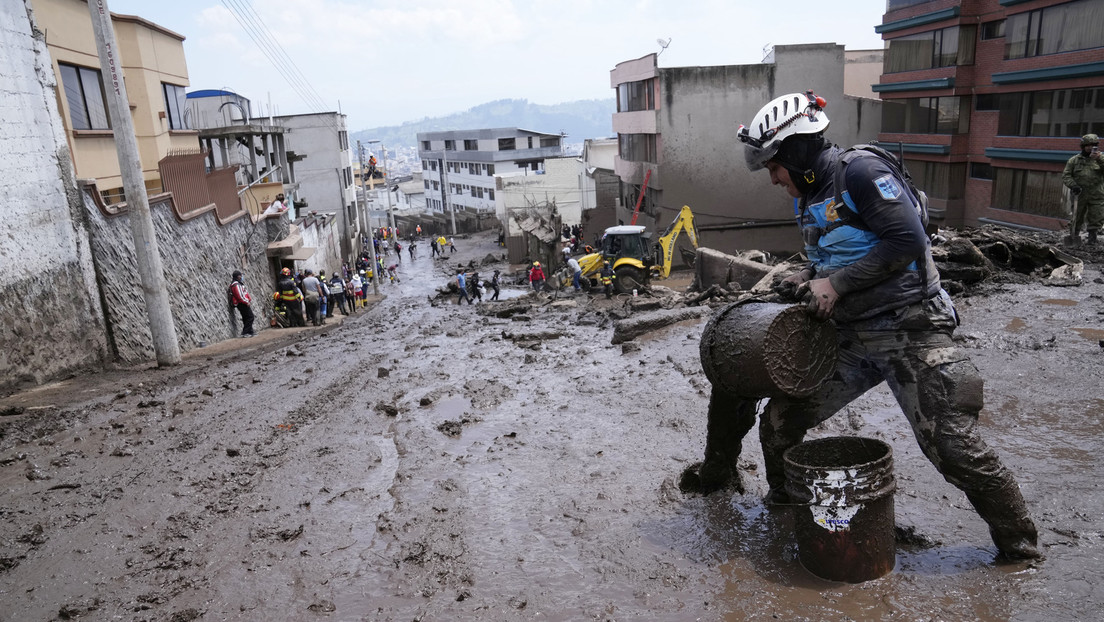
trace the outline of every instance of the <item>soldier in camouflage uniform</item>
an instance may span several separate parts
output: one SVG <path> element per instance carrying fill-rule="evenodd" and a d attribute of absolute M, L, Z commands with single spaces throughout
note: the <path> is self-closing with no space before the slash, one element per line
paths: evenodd
<path fill-rule="evenodd" d="M 1086 224 L 1089 244 L 1096 244 L 1098 231 L 1104 222 L 1104 166 L 1098 146 L 1099 140 L 1097 134 L 1086 134 L 1081 139 L 1081 152 L 1068 160 L 1063 173 L 1062 180 L 1077 200 L 1077 206 L 1070 229 L 1070 242 L 1075 245 L 1080 242 L 1080 232 L 1082 224 Z"/>
<path fill-rule="evenodd" d="M 872 388 L 886 381 L 908 420 L 920 448 L 947 481 L 962 490 L 987 525 L 1003 560 L 1038 559 L 1037 533 L 1015 478 L 981 437 L 977 424 L 983 401 L 983 380 L 968 356 L 951 338 L 958 321 L 949 296 L 940 286 L 940 279 L 917 208 L 918 201 L 900 174 L 881 157 L 863 152 L 852 158 L 823 138 L 828 122 L 822 99 L 809 92 L 788 94 L 771 101 L 755 117 L 751 127 L 738 130 L 750 171 L 769 169 L 771 180 L 801 202 L 797 214 L 810 264 L 784 280 L 779 290 L 805 300 L 808 311 L 821 320 L 835 320 L 840 347 L 835 374 L 811 398 L 771 398 L 760 419 L 759 429 L 770 490 L 767 503 L 792 503 L 785 489 L 783 452 L 801 442 L 808 431 Z M 754 407 L 724 413 L 736 421 L 723 427 L 716 416 L 709 419 L 705 460 L 699 471 L 701 491 L 732 485 L 740 439 L 754 419 Z M 720 404 L 715 392 L 710 404 L 711 416 Z"/>

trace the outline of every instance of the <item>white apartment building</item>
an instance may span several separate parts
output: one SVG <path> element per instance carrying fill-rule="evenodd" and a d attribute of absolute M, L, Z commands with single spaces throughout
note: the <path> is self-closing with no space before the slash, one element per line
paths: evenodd
<path fill-rule="evenodd" d="M 463 130 L 418 133 L 419 151 L 422 167 L 426 209 L 434 214 L 448 214 L 450 207 L 457 212 L 494 212 L 496 203 L 495 176 L 520 172 L 534 174 L 542 170 L 545 158 L 558 157 L 562 152 L 562 137 L 558 134 L 550 134 L 515 128 L 493 128 L 495 129 Z"/>

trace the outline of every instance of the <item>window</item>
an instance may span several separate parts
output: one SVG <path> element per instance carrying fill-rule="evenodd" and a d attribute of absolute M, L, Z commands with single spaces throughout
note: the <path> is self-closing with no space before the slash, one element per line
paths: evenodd
<path fill-rule="evenodd" d="M 349 150 L 347 131 L 343 130 L 338 130 L 339 150 Z"/>
<path fill-rule="evenodd" d="M 627 112 L 655 109 L 654 88 L 655 78 L 619 84 L 617 88 L 617 112 Z"/>
<path fill-rule="evenodd" d="M 547 147 L 560 147 L 560 138 L 556 137 L 557 138 L 540 138 L 540 147 L 544 148 Z"/>
<path fill-rule="evenodd" d="M 527 137 L 527 148 L 532 150 L 533 146 L 533 138 L 534 137 L 531 136 Z"/>
<path fill-rule="evenodd" d="M 421 141 L 422 149 L 424 151 L 429 151 L 431 148 L 430 143 L 431 142 L 427 140 L 425 141 Z"/>
<path fill-rule="evenodd" d="M 473 151 L 478 150 L 478 141 L 471 139 L 464 139 L 464 150 L 469 151 Z"/>
<path fill-rule="evenodd" d="M 430 182 L 427 180 L 423 180 L 425 190 L 426 189 L 430 189 Z"/>
<path fill-rule="evenodd" d="M 440 190 L 440 186 L 438 181 L 432 181 L 432 187 L 434 191 Z"/>
<path fill-rule="evenodd" d="M 1059 53 L 1104 46 L 1104 5 L 1098 0 L 1078 0 L 1076 1 L 1008 16 L 1006 28 L 1005 59 L 1012 59 Z"/>
<path fill-rule="evenodd" d="M 962 25 L 891 39 L 884 58 L 884 73 L 891 73 L 952 66 L 973 64 L 976 32 L 976 25 Z"/>
<path fill-rule="evenodd" d="M 184 118 L 184 112 L 186 108 L 185 88 L 183 87 L 166 83 L 162 83 L 162 87 L 165 104 L 165 109 L 170 130 L 179 130 L 190 129 Z"/>
<path fill-rule="evenodd" d="M 628 161 L 657 162 L 656 153 L 656 134 L 619 134 L 619 154 L 622 159 Z"/>
<path fill-rule="evenodd" d="M 981 25 L 981 40 L 990 40 L 1005 37 L 1005 27 L 1006 21 L 1002 19 L 994 21 L 986 22 Z"/>
<path fill-rule="evenodd" d="M 512 150 L 516 149 L 515 142 L 515 138 L 499 138 L 498 141 L 498 151 Z"/>
<path fill-rule="evenodd" d="M 444 140 L 444 149 L 447 151 L 455 151 L 455 140 Z"/>
<path fill-rule="evenodd" d="M 1004 136 L 1031 136 L 1076 137 L 1089 133 L 1104 133 L 1104 88 L 1091 88 L 999 94 L 999 111 L 997 133 Z"/>
<path fill-rule="evenodd" d="M 964 195 L 966 172 L 966 163 L 952 163 L 934 162 L 906 159 L 905 164 L 913 179 L 915 185 L 926 192 L 933 199 L 951 200 L 962 199 Z"/>
<path fill-rule="evenodd" d="M 487 172 L 489 176 L 494 176 L 495 172 L 494 164 L 488 164 L 487 167 Z"/>
<path fill-rule="evenodd" d="M 494 191 L 495 193 L 494 189 L 487 189 L 489 201 L 490 200 L 494 200 L 495 198 Z"/>
<path fill-rule="evenodd" d="M 1060 198 L 1062 193 L 1061 173 L 1029 170 L 1002 168 L 994 168 L 994 179 L 990 204 L 993 208 L 1057 218 L 1065 218 L 1069 215 L 1063 208 Z"/>
<path fill-rule="evenodd" d="M 59 63 L 66 100 L 68 104 L 71 127 L 74 130 L 106 130 L 111 128 L 105 104 L 105 93 L 99 70 Z"/>
<path fill-rule="evenodd" d="M 883 100 L 882 117 L 882 131 L 888 133 L 953 134 L 969 132 L 969 104 L 963 105 L 963 97 L 939 97 L 937 98 L 920 98 Z"/>
<path fill-rule="evenodd" d="M 986 180 L 993 180 L 994 176 L 994 170 L 991 164 L 985 163 L 970 163 L 970 177 L 972 178 Z"/>

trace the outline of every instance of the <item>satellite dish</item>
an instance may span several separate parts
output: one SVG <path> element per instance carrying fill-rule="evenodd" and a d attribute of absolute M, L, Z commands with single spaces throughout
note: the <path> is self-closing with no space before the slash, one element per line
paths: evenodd
<path fill-rule="evenodd" d="M 672 38 L 663 39 L 658 37 L 657 42 L 661 48 L 661 49 L 657 56 L 661 54 L 665 51 L 672 40 Z"/>

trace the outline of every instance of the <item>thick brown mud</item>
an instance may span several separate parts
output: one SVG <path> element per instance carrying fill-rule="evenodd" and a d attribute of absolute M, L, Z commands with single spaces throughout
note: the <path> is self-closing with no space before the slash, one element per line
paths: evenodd
<path fill-rule="evenodd" d="M 1104 607 L 1103 556 L 1104 397 L 1101 393 L 1104 288 L 1099 263 L 1087 264 L 1083 287 L 1061 288 L 1029 283 L 998 285 L 957 302 L 964 322 L 957 335 L 987 380 L 981 431 L 1017 476 L 1039 530 L 1046 561 L 1033 565 L 997 565 L 987 530 L 962 493 L 944 481 L 919 451 L 907 422 L 883 387 L 873 390 L 809 436 L 858 435 L 880 439 L 894 449 L 897 568 L 880 579 L 852 586 L 817 579 L 800 566 L 790 511 L 765 508 L 762 457 L 753 431 L 740 461 L 747 493 L 684 496 L 675 482 L 684 467 L 702 459 L 709 388 L 699 362 L 699 337 L 707 320 L 675 324 L 623 345 L 611 345 L 612 323 L 630 297 L 540 299 L 530 310 L 499 318 L 465 305 L 429 303 L 458 263 L 501 252 L 488 237 L 466 240 L 448 261 L 404 261 L 399 284 L 382 286 L 386 299 L 335 328 L 257 337 L 258 345 L 218 345 L 172 370 L 138 369 L 81 378 L 0 401 L 0 620 L 105 620 L 1090 620 Z M 526 300 L 519 285 L 503 295 Z"/>

